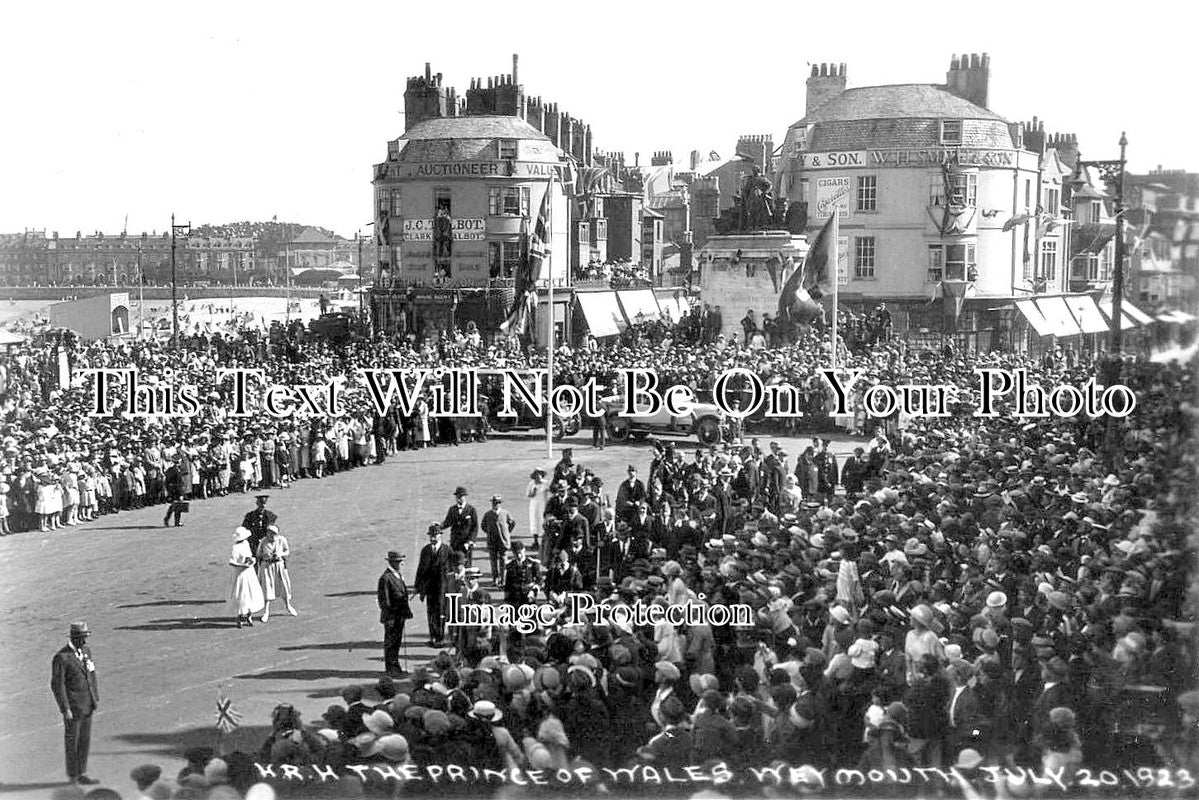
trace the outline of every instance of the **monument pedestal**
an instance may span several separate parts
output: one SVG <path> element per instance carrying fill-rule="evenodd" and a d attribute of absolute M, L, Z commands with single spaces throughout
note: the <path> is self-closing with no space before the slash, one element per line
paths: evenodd
<path fill-rule="evenodd" d="M 807 237 L 782 230 L 765 230 L 716 235 L 709 238 L 696 254 L 700 275 L 701 301 L 713 307 L 720 305 L 722 314 L 722 331 L 728 339 L 743 340 L 743 331 L 740 321 L 751 308 L 760 325 L 764 312 L 775 318 L 784 279 L 784 263 L 790 257 L 798 266 L 808 254 Z"/>

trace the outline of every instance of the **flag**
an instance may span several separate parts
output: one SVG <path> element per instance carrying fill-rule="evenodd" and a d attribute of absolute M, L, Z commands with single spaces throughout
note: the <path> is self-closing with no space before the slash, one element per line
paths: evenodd
<path fill-rule="evenodd" d="M 1022 213 L 1016 215 L 1004 223 L 1002 228 L 1003 232 L 1009 232 L 1019 225 L 1034 219 L 1034 214 Z"/>
<path fill-rule="evenodd" d="M 553 185 L 552 180 L 544 194 L 532 235 L 527 234 L 527 220 L 522 222 L 522 235 L 523 255 L 515 276 L 515 299 L 508 317 L 500 326 L 500 331 L 505 334 L 523 334 L 528 326 L 536 300 L 536 282 L 541 278 L 542 265 L 549 257 L 548 232 L 548 224 L 550 197 Z"/>
<path fill-rule="evenodd" d="M 791 316 L 793 308 L 798 304 L 811 305 L 824 296 L 820 286 L 827 283 L 830 271 L 835 272 L 837 268 L 837 241 L 839 233 L 838 215 L 835 211 L 822 228 L 813 242 L 802 266 L 794 270 L 784 286 L 779 298 L 778 316 Z M 831 280 L 837 280 L 835 273 Z"/>
<path fill-rule="evenodd" d="M 219 690 L 217 702 L 216 725 L 217 729 L 223 733 L 229 733 L 239 727 L 241 715 L 234 707 L 231 700 L 224 695 L 223 688 Z"/>

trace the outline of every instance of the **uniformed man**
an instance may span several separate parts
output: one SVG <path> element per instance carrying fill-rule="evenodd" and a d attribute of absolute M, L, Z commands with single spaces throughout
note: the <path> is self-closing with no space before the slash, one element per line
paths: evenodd
<path fill-rule="evenodd" d="M 504 575 L 504 602 L 518 609 L 529 602 L 529 595 L 538 577 L 537 564 L 527 557 L 523 543 L 518 541 L 513 544 L 512 550 L 513 556 L 506 565 Z"/>
<path fill-rule="evenodd" d="M 464 554 L 466 566 L 470 567 L 473 545 L 478 533 L 479 519 L 474 507 L 466 503 L 467 491 L 464 487 L 458 486 L 453 493 L 457 501 L 447 511 L 442 527 L 450 531 L 450 548 L 455 552 L 460 552 Z"/>
<path fill-rule="evenodd" d="M 249 543 L 251 553 L 257 553 L 258 544 L 265 536 L 268 528 L 277 523 L 277 515 L 265 508 L 269 495 L 260 493 L 256 498 L 256 508 L 244 516 L 242 526 L 251 532 Z"/>

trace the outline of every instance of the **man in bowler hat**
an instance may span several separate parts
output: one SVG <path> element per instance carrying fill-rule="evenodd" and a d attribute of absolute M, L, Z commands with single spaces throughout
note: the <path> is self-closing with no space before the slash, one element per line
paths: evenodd
<path fill-rule="evenodd" d="M 450 549 L 442 541 L 442 527 L 436 523 L 429 525 L 427 533 L 429 540 L 421 551 L 413 586 L 426 606 L 429 634 L 428 646 L 435 647 L 444 639 L 444 615 L 445 589 L 450 559 Z"/>
<path fill-rule="evenodd" d="M 377 596 L 380 613 L 380 621 L 384 628 L 384 666 L 388 675 L 399 676 L 404 673 L 399 661 L 399 652 L 403 643 L 404 627 L 407 620 L 413 618 L 408 599 L 408 590 L 400 569 L 406 557 L 395 551 L 388 551 L 386 558 L 388 565 L 378 581 Z"/>
<path fill-rule="evenodd" d="M 475 508 L 466 502 L 467 490 L 460 486 L 455 489 L 454 494 L 456 501 L 447 511 L 442 527 L 450 530 L 450 547 L 452 551 L 464 553 L 466 566 L 470 567 L 474 542 L 478 534 L 479 518 Z"/>
<path fill-rule="evenodd" d="M 98 705 L 98 685 L 95 666 L 86 643 L 90 631 L 85 621 L 70 624 L 69 643 L 56 653 L 52 660 L 51 690 L 63 716 L 66 770 L 71 782 L 88 786 L 99 782 L 88 776 L 86 771 L 90 745 L 91 719 Z"/>

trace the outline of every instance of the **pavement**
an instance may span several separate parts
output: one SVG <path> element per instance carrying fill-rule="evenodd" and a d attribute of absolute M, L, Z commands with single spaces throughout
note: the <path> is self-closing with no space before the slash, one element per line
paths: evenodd
<path fill-rule="evenodd" d="M 382 637 L 374 594 L 388 549 L 408 554 L 404 574 L 411 584 L 426 524 L 442 520 L 458 484 L 469 488 L 469 501 L 483 514 L 492 494 L 500 493 L 517 521 L 516 534 L 528 542 L 526 486 L 532 468 L 552 466 L 564 445 L 574 446 L 576 460 L 601 476 L 613 496 L 629 462 L 646 473 L 653 450 L 647 443 L 613 445 L 602 451 L 590 449 L 590 432 L 556 445 L 552 463 L 538 434 L 398 454 L 381 464 L 272 491 L 269 503 L 293 549 L 289 564 L 299 617 L 289 617 L 276 601 L 269 623 L 238 629 L 225 608 L 233 530 L 254 506 L 253 493 L 193 502 L 183 527 L 162 527 L 163 506 L 105 516 L 93 522 L 49 533 L 29 532 L 0 538 L 0 706 L 0 794 L 5 798 L 81 797 L 64 779 L 61 718 L 49 690 L 51 656 L 66 643 L 69 622 L 84 619 L 93 631 L 89 641 L 98 672 L 101 701 L 93 720 L 89 774 L 126 796 L 134 796 L 129 772 L 141 763 L 156 763 L 170 779 L 184 766 L 183 753 L 193 746 L 216 746 L 215 709 L 218 693 L 225 692 L 240 715 L 241 727 L 221 743 L 225 749 L 257 750 L 269 731 L 270 712 L 280 701 L 295 704 L 306 721 L 315 721 L 348 684 L 374 684 L 382 674 Z M 430 659 L 423 605 L 414 596 L 407 657 L 414 664 Z M 831 448 L 843 457 L 857 442 L 839 435 Z M 794 462 L 807 436 L 784 441 Z"/>

